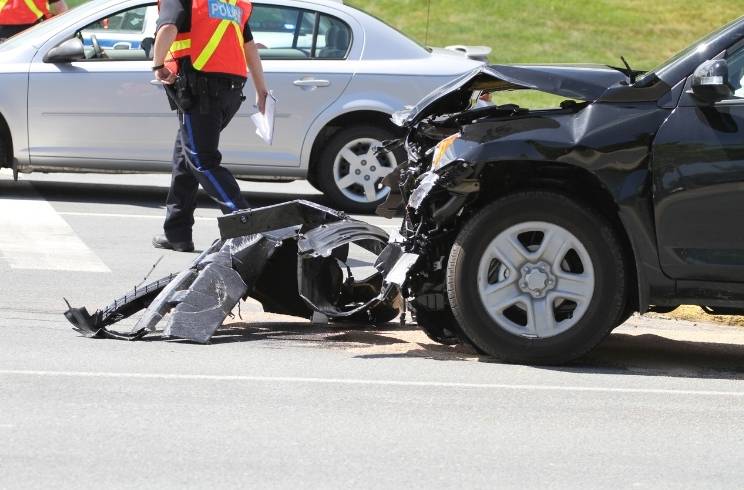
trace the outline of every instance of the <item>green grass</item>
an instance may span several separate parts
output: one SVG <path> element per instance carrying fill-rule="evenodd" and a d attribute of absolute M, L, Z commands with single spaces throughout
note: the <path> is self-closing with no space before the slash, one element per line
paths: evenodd
<path fill-rule="evenodd" d="M 485 45 L 493 48 L 489 58 L 492 63 L 562 63 L 585 62 L 623 66 L 620 56 L 624 56 L 633 69 L 648 70 L 714 29 L 742 15 L 741 3 L 728 0 L 714 2 L 700 0 L 457 0 L 351 0 L 354 4 L 382 19 L 428 46 L 445 46 L 454 44 Z M 495 95 L 493 101 L 498 104 L 517 103 L 524 107 L 554 107 L 563 99 L 540 93 L 521 91 Z"/>
<path fill-rule="evenodd" d="M 619 56 L 624 56 L 633 69 L 650 69 L 712 30 L 743 14 L 742 3 L 728 0 L 585 0 L 350 0 L 353 4 L 380 18 L 424 44 L 435 46 L 458 44 L 491 46 L 492 50 L 490 57 L 491 63 L 588 62 L 623 66 Z M 541 105 L 546 98 L 539 95 L 519 94 L 519 100 L 530 101 L 529 106 Z M 67 0 L 68 6 L 78 5 L 86 0 Z"/>
<path fill-rule="evenodd" d="M 459 44 L 490 46 L 493 50 L 490 58 L 493 63 L 586 62 L 621 65 L 620 56 L 624 56 L 634 69 L 650 69 L 702 36 L 744 13 L 740 2 L 725 0 L 714 2 L 699 0 L 537 0 L 526 1 L 506 0 L 431 0 L 427 35 L 427 18 L 428 0 L 351 0 L 354 4 L 382 19 L 420 41 L 432 46 Z"/>

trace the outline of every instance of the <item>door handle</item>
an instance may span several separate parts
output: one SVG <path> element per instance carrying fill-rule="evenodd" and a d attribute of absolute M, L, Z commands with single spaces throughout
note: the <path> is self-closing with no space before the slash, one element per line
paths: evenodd
<path fill-rule="evenodd" d="M 302 79 L 296 80 L 292 83 L 296 86 L 303 87 L 325 87 L 330 86 L 330 81 L 326 80 L 310 79 Z"/>

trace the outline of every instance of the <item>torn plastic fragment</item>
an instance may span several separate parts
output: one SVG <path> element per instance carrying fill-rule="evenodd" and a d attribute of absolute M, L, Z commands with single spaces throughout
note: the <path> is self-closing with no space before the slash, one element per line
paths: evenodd
<path fill-rule="evenodd" d="M 398 316 L 402 303 L 399 289 L 410 261 L 400 265 L 394 282 L 386 282 L 384 272 L 395 269 L 395 263 L 406 256 L 389 252 L 382 268 L 375 263 L 378 272 L 363 281 L 356 281 L 350 273 L 345 281 L 342 266 L 350 270 L 346 264 L 349 244 L 353 243 L 381 257 L 388 248 L 401 249 L 399 244 L 388 244 L 388 235 L 378 227 L 350 218 L 343 213 L 316 204 L 298 200 L 278 205 L 238 212 L 218 218 L 222 237 L 181 272 L 134 291 L 105 309 L 90 315 L 85 308 L 69 308 L 65 315 L 78 331 L 89 337 L 136 339 L 155 329 L 162 319 L 171 313 L 163 332 L 164 339 L 178 338 L 206 344 L 239 300 L 250 296 L 258 300 L 266 311 L 302 316 L 319 320 L 326 318 L 375 323 L 388 321 Z M 114 333 L 106 327 L 144 308 L 148 308 L 129 334 Z"/>

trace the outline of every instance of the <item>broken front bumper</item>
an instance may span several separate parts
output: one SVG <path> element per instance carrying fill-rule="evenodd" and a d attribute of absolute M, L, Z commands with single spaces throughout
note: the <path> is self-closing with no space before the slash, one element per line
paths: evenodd
<path fill-rule="evenodd" d="M 206 343 L 241 299 L 252 297 L 261 303 L 265 311 L 307 317 L 316 312 L 333 319 L 373 323 L 388 322 L 399 315 L 403 302 L 401 292 L 419 255 L 404 252 L 399 243 L 389 243 L 388 234 L 378 227 L 350 218 L 343 213 L 310 202 L 298 200 L 272 206 L 237 212 L 218 218 L 221 237 L 179 274 L 168 276 L 145 286 L 135 288 L 107 307 L 90 315 L 85 307 L 68 309 L 65 315 L 77 330 L 88 337 L 136 340 L 157 328 L 162 319 L 168 316 L 162 338 L 177 338 Z M 374 274 L 362 280 L 355 279 L 346 263 L 351 243 L 377 255 Z M 145 312 L 129 333 L 116 332 L 109 327 L 145 308 Z"/>

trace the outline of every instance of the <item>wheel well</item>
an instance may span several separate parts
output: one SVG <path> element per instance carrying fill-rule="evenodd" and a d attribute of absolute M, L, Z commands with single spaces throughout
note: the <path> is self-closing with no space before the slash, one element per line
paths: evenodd
<path fill-rule="evenodd" d="M 329 121 L 316 137 L 311 150 L 308 174 L 313 173 L 318 161 L 321 152 L 327 140 L 339 129 L 353 124 L 364 123 L 371 123 L 380 125 L 403 136 L 404 134 L 401 129 L 394 125 L 390 120 L 390 115 L 383 112 L 364 110 L 366 111 L 357 111 L 343 114 Z"/>
<path fill-rule="evenodd" d="M 628 281 L 628 299 L 633 307 L 637 309 L 639 303 L 637 281 L 637 266 L 632 245 L 619 215 L 619 207 L 606 188 L 594 175 L 582 168 L 564 164 L 519 161 L 521 162 L 500 162 L 489 164 L 484 171 L 482 177 L 482 188 L 491 190 L 487 193 L 481 192 L 475 203 L 476 207 L 480 208 L 506 194 L 517 191 L 538 189 L 559 191 L 578 199 L 599 212 L 612 226 L 621 242 L 625 260 L 628 265 L 627 275 Z"/>
<path fill-rule="evenodd" d="M 11 135 L 8 124 L 2 114 L 0 114 L 0 168 L 4 167 L 13 168 L 13 144 Z"/>

